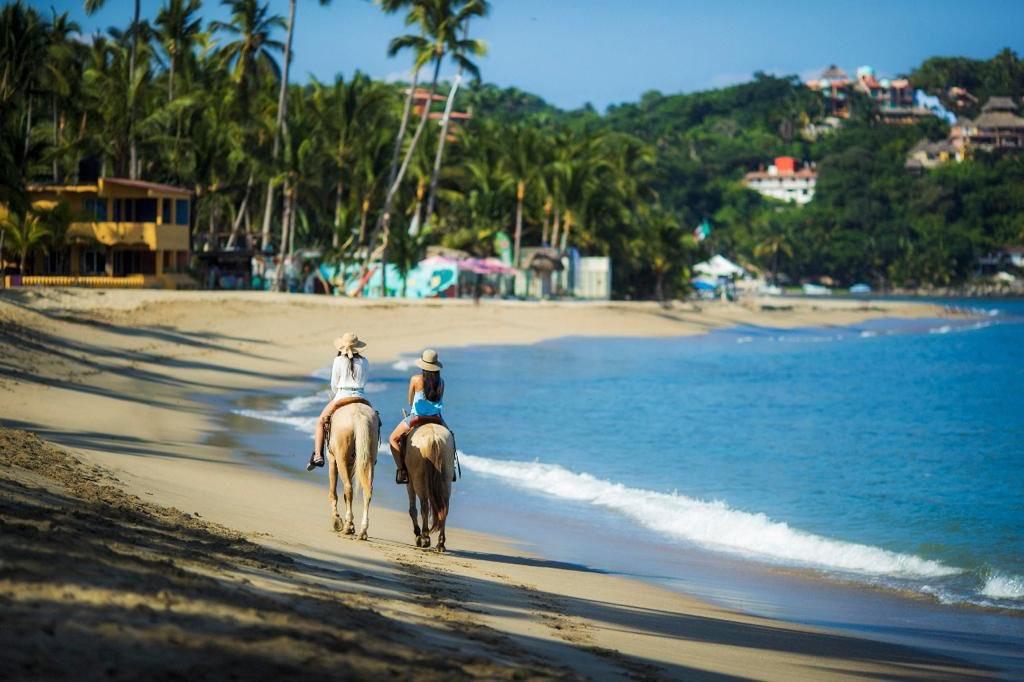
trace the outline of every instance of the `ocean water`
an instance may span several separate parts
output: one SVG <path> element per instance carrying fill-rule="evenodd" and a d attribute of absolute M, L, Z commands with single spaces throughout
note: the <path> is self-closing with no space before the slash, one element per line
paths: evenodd
<path fill-rule="evenodd" d="M 556 559 L 583 561 L 598 568 L 629 572 L 630 563 L 657 568 L 653 577 L 728 593 L 720 575 L 752 573 L 738 582 L 763 583 L 771 572 L 798 573 L 848 588 L 878 588 L 921 597 L 938 608 L 977 608 L 1024 613 L 1024 302 L 1000 301 L 982 305 L 973 319 L 885 320 L 838 328 L 785 330 L 743 326 L 694 337 L 666 339 L 565 338 L 533 345 L 445 349 L 446 415 L 456 432 L 465 478 L 456 488 L 453 523 L 520 536 Z M 244 416 L 286 425 L 295 445 L 279 449 L 303 454 L 324 394 L 320 391 L 235 410 Z M 404 359 L 390 366 L 373 366 L 372 397 L 389 427 L 399 416 L 412 363 Z M 745 603 L 777 616 L 769 603 L 745 589 Z M 383 480 L 390 478 L 390 456 L 380 458 Z"/>

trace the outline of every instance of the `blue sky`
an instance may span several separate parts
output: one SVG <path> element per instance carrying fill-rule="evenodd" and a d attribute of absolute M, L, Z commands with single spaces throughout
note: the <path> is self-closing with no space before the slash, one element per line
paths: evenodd
<path fill-rule="evenodd" d="M 667 93 L 695 91 L 745 81 L 755 71 L 809 76 L 833 62 L 851 71 L 863 63 L 873 65 L 881 76 L 905 72 L 930 55 L 958 55 L 987 59 L 1005 46 L 1024 53 L 1024 0 L 862 0 L 858 2 L 766 0 L 492 0 L 491 16 L 472 25 L 472 34 L 488 42 L 490 54 L 481 61 L 482 77 L 487 81 L 531 91 L 560 106 L 570 108 L 590 102 L 602 110 L 609 104 L 633 100 L 651 88 Z M 408 69 L 408 57 L 387 58 L 388 39 L 405 31 L 401 17 L 383 15 L 369 0 L 335 0 L 326 8 L 311 0 L 299 0 L 292 80 L 304 80 L 311 73 L 323 80 L 358 69 L 380 78 L 397 78 Z M 89 33 L 114 25 L 125 26 L 130 19 L 132 0 L 107 0 L 105 9 L 86 18 L 80 0 L 27 0 L 40 10 L 67 10 Z M 225 19 L 226 13 L 218 1 L 204 1 L 204 17 Z M 155 16 L 161 0 L 142 0 L 143 16 Z M 270 0 L 275 12 L 287 16 L 288 0 Z"/>

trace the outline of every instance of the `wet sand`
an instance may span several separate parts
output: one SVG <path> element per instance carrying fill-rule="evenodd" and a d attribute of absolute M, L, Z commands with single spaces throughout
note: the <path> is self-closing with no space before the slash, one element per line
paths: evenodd
<path fill-rule="evenodd" d="M 300 674 L 333 677 L 630 677 L 799 679 L 845 677 L 955 679 L 990 676 L 992 671 L 931 653 L 738 613 L 659 587 L 533 556 L 505 539 L 459 529 L 459 510 L 453 508 L 446 556 L 415 549 L 406 513 L 374 505 L 368 542 L 351 541 L 332 532 L 323 482 L 274 475 L 239 457 L 200 397 L 241 390 L 265 390 L 307 383 L 310 372 L 330 362 L 330 339 L 351 328 L 369 341 L 370 362 L 384 362 L 426 346 L 529 342 L 565 335 L 673 336 L 741 323 L 780 327 L 842 325 L 880 316 L 935 317 L 942 311 L 925 305 L 787 299 L 788 310 L 762 310 L 761 303 L 658 306 L 652 304 L 392 303 L 275 295 L 72 290 L 4 292 L 0 297 L 0 424 L 33 433 L 70 454 L 59 454 L 27 433 L 5 431 L 0 442 L 3 539 L 0 584 L 4 623 L 0 672 L 5 678 L 78 675 L 219 677 L 230 671 L 248 679 Z"/>

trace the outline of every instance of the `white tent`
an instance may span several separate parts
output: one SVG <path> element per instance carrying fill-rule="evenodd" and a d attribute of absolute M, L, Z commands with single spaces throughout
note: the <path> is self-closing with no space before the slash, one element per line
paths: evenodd
<path fill-rule="evenodd" d="M 716 255 L 708 260 L 694 265 L 693 272 L 698 275 L 701 275 L 713 278 L 724 277 L 741 277 L 746 275 L 746 271 L 738 265 L 730 261 L 721 255 Z"/>

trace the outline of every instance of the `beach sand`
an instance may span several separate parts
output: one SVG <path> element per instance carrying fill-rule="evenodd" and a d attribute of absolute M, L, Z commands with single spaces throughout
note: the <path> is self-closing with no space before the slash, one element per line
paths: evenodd
<path fill-rule="evenodd" d="M 928 305 L 830 300 L 751 301 L 747 304 L 533 303 L 438 301 L 405 303 L 246 293 L 56 290 L 16 290 L 0 296 L 0 497 L 0 674 L 4 679 L 78 676 L 219 678 L 340 677 L 514 677 L 834 679 L 842 677 L 956 679 L 992 676 L 992 671 L 932 653 L 737 613 L 673 591 L 537 556 L 502 538 L 459 529 L 459 507 L 451 509 L 447 555 L 415 549 L 407 513 L 374 504 L 367 543 L 332 532 L 324 476 L 302 479 L 271 474 L 233 451 L 233 434 L 221 432 L 204 396 L 296 386 L 331 360 L 331 339 L 350 328 L 367 340 L 370 362 L 386 362 L 428 346 L 523 343 L 567 335 L 664 336 L 691 334 L 740 323 L 777 327 L 844 325 L 879 317 L 939 317 L 945 311 Z"/>

